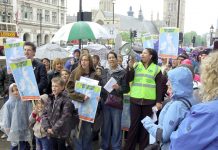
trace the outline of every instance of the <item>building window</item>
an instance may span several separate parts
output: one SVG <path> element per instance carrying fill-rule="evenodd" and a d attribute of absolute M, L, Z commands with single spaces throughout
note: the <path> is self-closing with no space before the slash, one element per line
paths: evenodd
<path fill-rule="evenodd" d="M 62 0 L 61 1 L 61 6 L 65 7 L 64 6 L 64 2 L 66 1 Z"/>
<path fill-rule="evenodd" d="M 56 12 L 52 12 L 52 23 L 57 23 L 57 13 Z"/>
<path fill-rule="evenodd" d="M 45 10 L 45 20 L 46 22 L 50 22 L 50 12 L 47 10 Z"/>
<path fill-rule="evenodd" d="M 64 13 L 61 13 L 61 25 L 64 25 Z"/>
<path fill-rule="evenodd" d="M 28 4 L 26 5 L 21 5 L 21 10 L 22 18 L 30 20 L 32 20 L 33 8 L 29 6 L 31 5 Z"/>
<path fill-rule="evenodd" d="M 37 9 L 37 21 L 40 21 L 42 18 L 41 19 L 42 15 L 41 17 L 42 13 L 42 9 Z"/>
<path fill-rule="evenodd" d="M 57 5 L 57 0 L 52 0 L 52 4 L 55 5 Z"/>

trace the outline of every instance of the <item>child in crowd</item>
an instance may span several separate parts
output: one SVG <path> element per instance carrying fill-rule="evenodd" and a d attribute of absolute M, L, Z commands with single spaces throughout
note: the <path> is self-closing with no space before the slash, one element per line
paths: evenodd
<path fill-rule="evenodd" d="M 65 86 L 68 81 L 70 75 L 70 71 L 66 70 L 67 69 L 62 69 L 61 72 L 61 78 L 64 80 L 65 84 Z"/>
<path fill-rule="evenodd" d="M 32 128 L 33 128 L 34 134 L 36 138 L 36 150 L 50 150 L 50 147 L 49 140 L 45 131 L 42 127 L 42 118 L 41 120 L 42 111 L 44 110 L 44 106 L 47 101 L 48 97 L 48 95 L 46 94 L 44 94 L 40 96 L 40 100 L 36 101 L 35 107 L 34 107 L 32 112 L 29 118 L 30 123 Z"/>
<path fill-rule="evenodd" d="M 102 70 L 104 70 L 100 67 L 97 67 L 96 70 L 96 74 L 99 78 L 102 74 Z"/>
<path fill-rule="evenodd" d="M 73 126 L 73 117 L 72 115 L 74 111 L 75 113 L 75 108 L 71 101 L 66 94 L 63 94 L 64 87 L 65 85 L 65 81 L 59 77 L 56 77 L 52 79 L 52 95 L 50 95 L 43 111 L 42 118 L 42 126 L 46 132 L 47 132 L 50 137 L 51 147 L 52 150 L 66 150 L 66 139 L 68 138 Z"/>
<path fill-rule="evenodd" d="M 7 140 L 11 142 L 11 146 L 10 150 L 18 150 L 18 146 L 20 150 L 30 150 L 30 146 L 28 142 L 32 140 L 31 135 L 29 128 L 29 123 L 28 119 L 30 114 L 31 114 L 32 108 L 32 103 L 28 101 L 21 101 L 20 95 L 19 94 L 18 89 L 15 83 L 14 83 L 9 86 L 9 98 L 8 100 L 3 107 L 4 107 L 3 116 L 3 128 L 8 137 Z"/>

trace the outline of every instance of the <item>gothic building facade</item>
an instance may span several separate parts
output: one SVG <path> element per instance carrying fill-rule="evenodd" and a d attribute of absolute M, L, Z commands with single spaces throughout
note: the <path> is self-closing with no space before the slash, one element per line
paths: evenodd
<path fill-rule="evenodd" d="M 184 28 L 185 12 L 185 0 L 164 0 L 163 11 L 163 19 L 166 25 L 166 26 L 171 27 L 177 27 L 177 23 L 178 24 L 181 32 L 184 32 Z M 179 16 L 178 13 L 178 8 L 179 10 Z"/>

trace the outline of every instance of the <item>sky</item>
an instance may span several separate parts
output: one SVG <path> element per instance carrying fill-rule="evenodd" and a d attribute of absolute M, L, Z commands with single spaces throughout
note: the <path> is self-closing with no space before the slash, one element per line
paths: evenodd
<path fill-rule="evenodd" d="M 210 32 L 209 31 L 212 24 L 216 30 L 217 27 L 218 19 L 218 0 L 186 0 L 185 9 L 185 21 L 184 32 L 195 31 L 196 31 L 199 35 Z M 115 14 L 119 14 L 126 15 L 128 10 L 131 5 L 134 12 L 134 17 L 138 16 L 138 14 L 141 4 L 141 6 L 143 13 L 145 19 L 150 20 L 151 12 L 153 12 L 154 16 L 154 20 L 156 17 L 155 13 L 156 15 L 159 11 L 160 17 L 161 20 L 163 16 L 163 0 L 115 0 L 115 4 L 114 7 Z M 85 11 L 91 11 L 91 9 L 98 9 L 99 7 L 99 1 L 101 0 L 82 0 L 82 10 Z M 79 0 L 68 0 L 67 3 L 68 9 L 67 14 L 73 15 L 76 14 L 79 10 Z"/>

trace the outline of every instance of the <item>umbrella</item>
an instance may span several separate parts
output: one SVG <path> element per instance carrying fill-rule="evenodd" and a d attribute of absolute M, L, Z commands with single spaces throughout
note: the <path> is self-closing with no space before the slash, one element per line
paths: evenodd
<path fill-rule="evenodd" d="M 54 42 L 58 42 L 62 40 L 65 41 L 77 40 L 82 39 L 82 40 L 87 39 L 109 39 L 110 37 L 110 35 L 106 29 L 97 23 L 93 22 L 83 21 L 78 21 L 80 22 L 76 22 L 68 24 L 67 24 L 60 28 L 55 34 L 51 41 Z"/>
<path fill-rule="evenodd" d="M 54 60 L 56 58 L 64 58 L 68 57 L 70 53 L 59 45 L 57 44 L 49 43 L 42 46 L 38 47 L 37 47 L 36 51 L 36 55 L 35 57 L 40 59 L 47 58 L 51 60 Z"/>
<path fill-rule="evenodd" d="M 101 65 L 104 67 L 106 67 L 107 61 L 107 55 L 109 51 L 110 53 L 110 51 L 105 45 L 97 44 L 91 44 L 84 47 L 85 48 L 89 49 L 89 53 L 92 55 L 97 55 L 99 56 L 101 61 Z"/>

